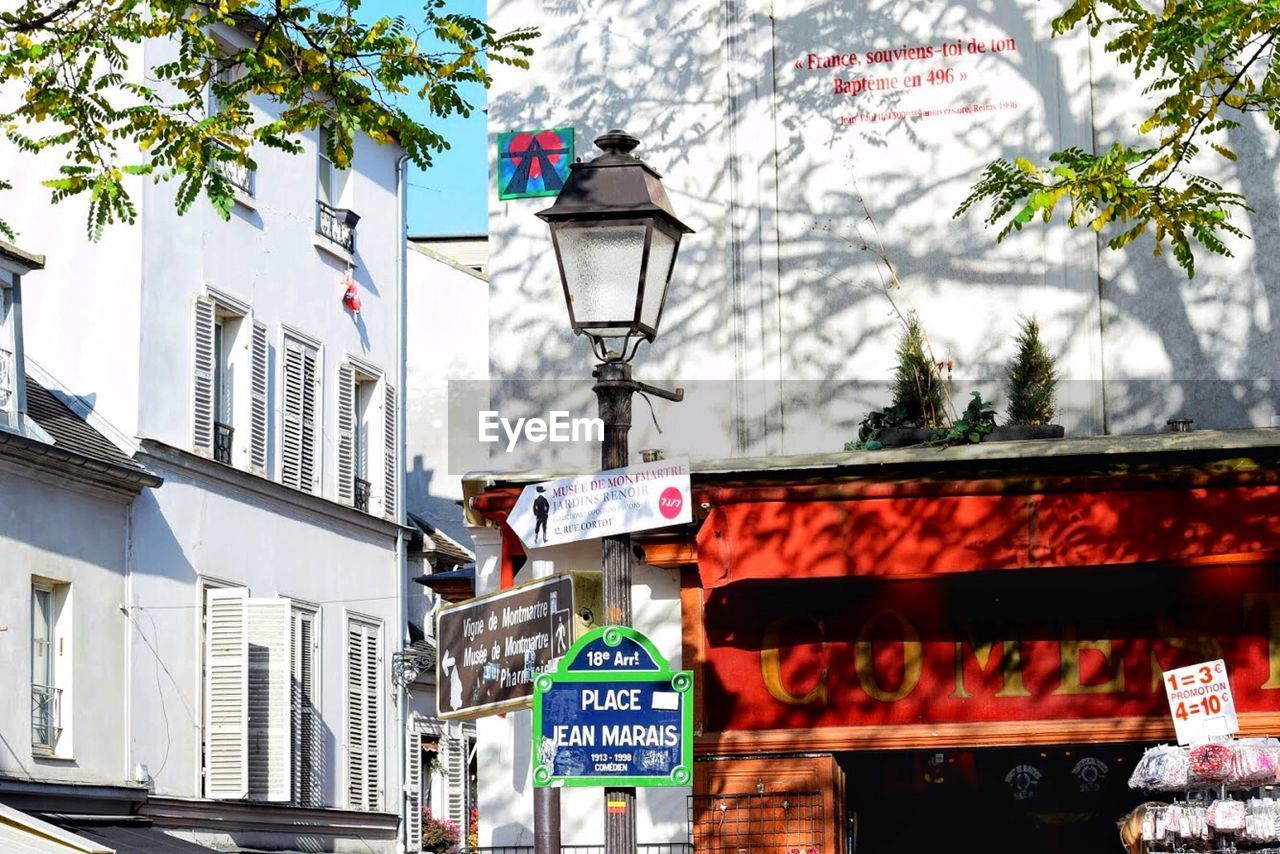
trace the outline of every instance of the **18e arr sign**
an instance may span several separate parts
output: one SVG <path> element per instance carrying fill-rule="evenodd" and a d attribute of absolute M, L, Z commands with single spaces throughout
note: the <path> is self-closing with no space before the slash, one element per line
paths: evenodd
<path fill-rule="evenodd" d="M 533 716 L 534 761 L 533 780 L 536 787 L 636 786 L 663 787 L 689 786 L 692 779 L 692 673 L 672 670 L 646 637 L 631 628 L 607 627 L 594 630 L 580 639 L 561 661 L 556 670 L 536 677 Z"/>
<path fill-rule="evenodd" d="M 1163 672 L 1162 676 L 1179 744 L 1187 744 L 1235 734 L 1239 728 L 1235 706 L 1224 661 L 1220 659 Z"/>
<path fill-rule="evenodd" d="M 527 547 L 548 546 L 688 523 L 692 520 L 689 462 L 686 457 L 603 471 L 594 474 L 546 481 L 525 487 L 507 519 L 507 524 Z"/>
<path fill-rule="evenodd" d="M 475 716 L 528 705 L 536 675 L 547 671 L 555 659 L 566 653 L 573 641 L 574 586 L 571 576 L 557 576 L 442 609 L 437 616 L 437 716 L 443 719 Z"/>

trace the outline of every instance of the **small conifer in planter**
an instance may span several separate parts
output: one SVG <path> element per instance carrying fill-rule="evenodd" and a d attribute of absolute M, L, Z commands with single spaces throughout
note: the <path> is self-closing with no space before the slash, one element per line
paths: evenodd
<path fill-rule="evenodd" d="M 917 427 L 933 429 L 945 424 L 942 381 L 937 366 L 928 353 L 923 329 L 918 317 L 913 314 L 909 319 L 898 341 L 896 352 L 897 360 L 894 377 L 893 406 L 901 410 L 907 423 Z"/>
<path fill-rule="evenodd" d="M 1051 423 L 1056 413 L 1055 394 L 1057 382 L 1056 361 L 1040 337 L 1040 326 L 1034 317 L 1021 317 L 1019 333 L 1016 338 L 1017 351 L 1007 371 L 1009 400 L 1006 411 L 1006 427 L 998 429 L 996 438 L 1057 438 L 1063 435 L 1063 427 Z"/>

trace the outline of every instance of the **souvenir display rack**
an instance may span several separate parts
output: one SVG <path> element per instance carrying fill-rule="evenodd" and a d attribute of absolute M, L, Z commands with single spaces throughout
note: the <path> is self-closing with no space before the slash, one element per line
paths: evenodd
<path fill-rule="evenodd" d="M 1179 794 L 1171 803 L 1149 803 L 1143 815 L 1142 836 L 1151 854 L 1194 852 L 1213 852 L 1217 854 L 1280 854 L 1280 739 L 1217 739 L 1192 746 L 1160 745 L 1147 750 L 1130 777 L 1129 787 L 1155 792 Z"/>

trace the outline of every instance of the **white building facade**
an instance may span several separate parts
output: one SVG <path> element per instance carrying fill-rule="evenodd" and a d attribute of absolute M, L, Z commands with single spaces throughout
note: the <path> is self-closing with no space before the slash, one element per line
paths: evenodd
<path fill-rule="evenodd" d="M 117 599 L 127 609 L 127 750 L 121 760 L 150 791 L 145 810 L 160 828 L 220 848 L 392 851 L 402 846 L 403 693 L 391 677 L 393 656 L 407 643 L 405 540 L 402 474 L 404 328 L 403 151 L 357 136 L 351 169 L 339 170 L 326 157 L 318 133 L 310 133 L 297 156 L 256 148 L 257 173 L 232 176 L 241 189 L 229 222 L 199 203 L 184 217 L 175 213 L 173 184 L 136 184 L 140 220 L 93 243 L 47 212 L 47 194 L 33 180 L 14 182 L 12 220 L 32 246 L 59 246 L 28 312 L 28 351 L 132 441 L 136 460 L 166 480 L 165 487 L 146 494 L 130 511 L 126 587 Z M 146 42 L 131 74 L 165 61 L 175 47 L 167 42 Z M 263 100 L 253 105 L 266 118 L 274 107 Z"/>

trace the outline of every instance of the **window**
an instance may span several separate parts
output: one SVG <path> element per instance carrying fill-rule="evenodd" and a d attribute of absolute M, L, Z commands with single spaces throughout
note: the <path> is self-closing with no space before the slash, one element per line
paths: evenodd
<path fill-rule="evenodd" d="M 332 141 L 334 132 L 331 126 L 322 126 L 318 137 L 317 200 L 316 233 L 350 252 L 354 252 L 355 227 L 359 217 L 350 210 L 351 205 L 348 198 L 350 169 L 343 167 L 334 161 L 328 148 Z"/>
<path fill-rule="evenodd" d="M 219 147 L 226 156 L 216 160 L 216 168 L 240 192 L 250 197 L 254 196 L 256 175 L 254 170 L 247 165 L 236 161 L 234 151 L 231 147 L 219 142 Z M 207 97 L 207 115 L 212 117 L 223 111 L 227 105 L 219 95 L 219 91 L 234 84 L 240 76 L 238 67 L 232 64 L 229 58 L 225 57 L 220 59 L 221 66 L 215 72 L 210 80 Z"/>
<path fill-rule="evenodd" d="M 348 809 L 374 811 L 381 809 L 382 782 L 380 724 L 381 711 L 379 677 L 381 660 L 379 624 L 362 618 L 349 617 L 347 624 L 347 691 L 346 714 L 347 749 L 346 775 Z"/>
<path fill-rule="evenodd" d="M 71 667 L 59 661 L 68 646 L 67 628 L 70 624 L 68 599 L 69 585 L 33 580 L 31 592 L 31 673 L 32 753 L 38 756 L 70 755 L 69 739 L 64 738 L 65 722 L 69 722 L 69 693 L 66 689 Z"/>
<path fill-rule="evenodd" d="M 320 649 L 316 608 L 294 602 L 291 638 L 293 748 L 292 800 L 297 806 L 322 807 L 323 759 L 323 727 L 317 706 L 318 694 L 317 676 L 320 670 L 317 664 Z"/>
<path fill-rule="evenodd" d="M 195 452 L 225 464 L 262 474 L 266 474 L 267 375 L 267 333 L 265 325 L 248 317 L 248 308 L 226 296 L 199 296 L 195 303 L 193 403 L 193 447 Z"/>
<path fill-rule="evenodd" d="M 321 383 L 319 351 L 317 347 L 287 333 L 284 339 L 281 462 L 281 482 L 287 486 L 315 494 L 319 492 L 320 485 L 319 450 Z"/>
<path fill-rule="evenodd" d="M 344 200 L 350 169 L 342 167 L 335 162 L 329 152 L 329 146 L 333 138 L 333 130 L 331 126 L 322 126 L 318 138 L 318 178 L 317 199 L 335 210 L 344 207 Z"/>
<path fill-rule="evenodd" d="M 374 368 L 349 361 L 340 365 L 338 371 L 338 451 L 337 458 L 338 500 L 365 512 L 375 512 L 393 520 L 397 519 L 398 447 L 396 397 L 395 388 Z"/>
<path fill-rule="evenodd" d="M 7 282 L 0 278 L 0 412 L 15 410 L 17 393 L 16 382 L 17 371 L 15 362 L 13 324 L 11 319 L 12 287 Z"/>
<path fill-rule="evenodd" d="M 220 57 L 219 67 L 214 70 L 209 82 L 207 102 L 207 115 L 211 117 L 222 111 L 225 104 L 220 98 L 218 92 L 219 88 L 229 86 L 235 82 L 237 78 L 235 66 L 229 60 Z"/>
<path fill-rule="evenodd" d="M 292 699 L 291 691 L 292 605 L 289 599 L 250 598 L 245 588 L 210 588 L 205 590 L 205 692 L 204 785 L 207 798 L 283 802 L 291 799 Z"/>

